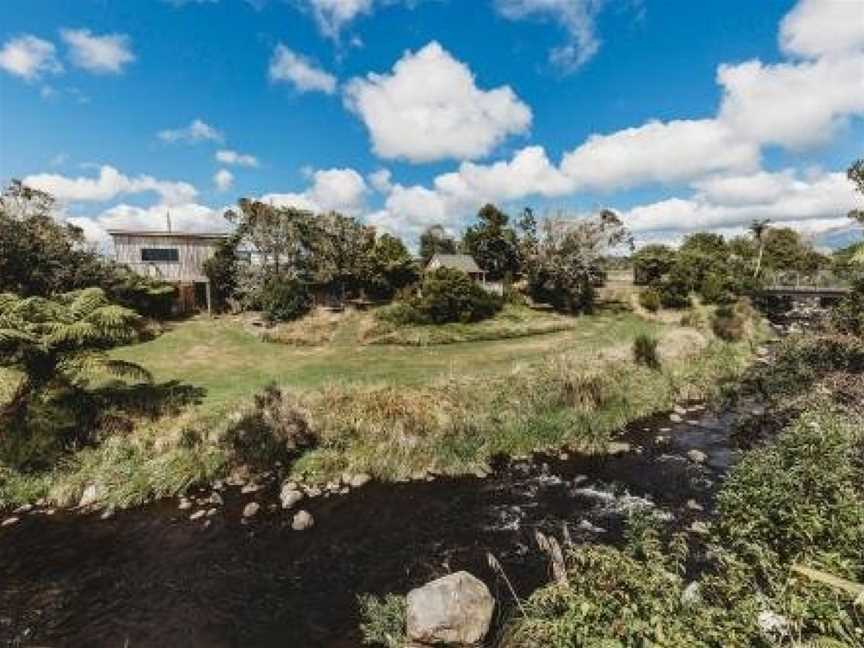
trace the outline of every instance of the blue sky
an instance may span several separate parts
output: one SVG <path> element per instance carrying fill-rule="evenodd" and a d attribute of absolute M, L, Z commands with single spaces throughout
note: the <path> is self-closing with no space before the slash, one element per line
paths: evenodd
<path fill-rule="evenodd" d="M 855 197 L 843 173 L 851 160 L 864 154 L 864 0 L 413 0 L 6 0 L 0 35 L 0 179 L 21 178 L 58 196 L 61 213 L 100 241 L 109 227 L 161 228 L 169 208 L 176 227 L 200 231 L 224 227 L 220 213 L 242 195 L 319 210 L 338 209 L 413 240 L 424 226 L 437 223 L 459 231 L 484 201 L 580 216 L 602 206 L 618 209 L 642 240 L 674 240 L 699 227 L 734 234 L 753 219 L 767 217 L 817 236 L 847 229 Z"/>

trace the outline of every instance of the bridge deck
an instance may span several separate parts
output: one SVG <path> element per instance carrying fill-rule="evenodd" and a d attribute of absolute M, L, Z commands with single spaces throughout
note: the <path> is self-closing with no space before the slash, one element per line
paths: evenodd
<path fill-rule="evenodd" d="M 850 289 L 846 287 L 824 287 L 802 286 L 772 286 L 761 290 L 761 294 L 780 296 L 798 296 L 821 297 L 842 297 L 850 293 Z"/>

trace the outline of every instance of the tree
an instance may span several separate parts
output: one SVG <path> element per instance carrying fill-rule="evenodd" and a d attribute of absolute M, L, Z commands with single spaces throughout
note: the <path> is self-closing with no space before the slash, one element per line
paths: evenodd
<path fill-rule="evenodd" d="M 441 225 L 434 225 L 427 228 L 421 235 L 419 241 L 419 251 L 424 267 L 435 254 L 455 254 L 457 251 L 457 244 L 453 237 L 447 234 L 446 230 Z"/>
<path fill-rule="evenodd" d="M 118 374 L 150 379 L 148 373 L 137 365 L 109 358 L 106 352 L 113 347 L 130 342 L 136 335 L 140 316 L 133 311 L 109 302 L 104 292 L 97 287 L 84 290 L 63 294 L 50 299 L 39 297 L 23 297 L 9 293 L 0 294 L 0 366 L 20 371 L 23 378 L 11 400 L 0 412 L 0 419 L 3 423 L 24 421 L 29 403 L 34 397 L 55 386 L 69 386 L 95 368 Z"/>
<path fill-rule="evenodd" d="M 639 249 L 632 257 L 634 280 L 635 285 L 644 285 L 656 283 L 670 271 L 675 262 L 677 256 L 675 250 L 664 244 L 649 244 Z"/>
<path fill-rule="evenodd" d="M 83 232 L 80 228 L 60 222 L 53 217 L 54 199 L 47 193 L 32 189 L 15 180 L 0 194 L 0 291 L 7 291 L 22 295 L 48 295 L 96 284 L 105 276 L 102 262 L 95 253 L 87 248 Z"/>
<path fill-rule="evenodd" d="M 534 300 L 552 303 L 558 310 L 574 313 L 588 311 L 593 307 L 594 287 L 604 276 L 602 265 L 603 258 L 610 250 L 624 246 L 633 249 L 633 238 L 618 216 L 610 210 L 603 210 L 597 217 L 588 219 L 557 218 L 544 221 L 536 252 L 525 262 L 528 275 L 528 288 Z"/>
<path fill-rule="evenodd" d="M 524 260 L 531 257 L 536 253 L 538 242 L 538 238 L 537 221 L 532 208 L 526 206 L 520 215 L 517 226 L 521 235 L 519 238 L 519 245 L 520 267 Z"/>
<path fill-rule="evenodd" d="M 210 283 L 213 306 L 216 310 L 223 310 L 237 288 L 240 270 L 238 256 L 239 235 L 236 233 L 228 238 L 218 242 L 213 256 L 205 261 L 203 267 L 204 274 L 208 277 Z"/>
<path fill-rule="evenodd" d="M 464 252 L 473 256 L 480 267 L 488 273 L 489 278 L 496 280 L 500 279 L 519 270 L 519 253 L 517 236 L 514 230 L 508 226 L 509 216 L 491 204 L 487 204 L 478 211 L 478 223 L 467 228 L 463 237 L 462 247 Z"/>
<path fill-rule="evenodd" d="M 311 252 L 310 267 L 314 279 L 319 283 L 328 284 L 333 288 L 340 299 L 345 297 L 347 291 L 354 291 L 358 289 L 368 270 L 366 267 L 370 253 L 375 243 L 375 230 L 358 222 L 355 218 L 335 212 L 330 212 L 315 218 L 310 229 Z"/>
<path fill-rule="evenodd" d="M 754 278 L 758 277 L 760 273 L 764 250 L 763 236 L 769 225 L 771 219 L 754 219 L 750 225 L 749 229 L 758 245 L 758 253 L 755 270 L 754 271 Z"/>
<path fill-rule="evenodd" d="M 864 196 L 864 158 L 854 161 L 847 171 L 847 178 L 854 183 L 858 192 Z M 864 209 L 854 209 L 847 214 L 853 219 L 864 225 Z"/>
<path fill-rule="evenodd" d="M 379 298 L 390 298 L 398 291 L 416 282 L 419 277 L 419 269 L 405 246 L 400 239 L 386 233 L 377 238 L 373 247 L 368 255 L 365 288 L 373 296 Z"/>

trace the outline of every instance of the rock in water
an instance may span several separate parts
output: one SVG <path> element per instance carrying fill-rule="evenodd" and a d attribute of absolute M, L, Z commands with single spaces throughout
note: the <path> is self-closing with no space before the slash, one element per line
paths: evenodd
<path fill-rule="evenodd" d="M 707 455 L 703 452 L 697 449 L 693 449 L 687 452 L 688 458 L 695 463 L 702 464 L 708 459 Z"/>
<path fill-rule="evenodd" d="M 1 523 L 0 522 L 0 527 L 6 527 L 11 526 L 19 522 L 19 518 L 14 516 L 6 519 Z"/>
<path fill-rule="evenodd" d="M 359 488 L 365 485 L 372 480 L 371 476 L 365 473 L 360 473 L 351 477 L 347 484 L 352 488 Z"/>
<path fill-rule="evenodd" d="M 292 529 L 296 531 L 304 531 L 314 526 L 314 518 L 310 513 L 304 510 L 301 510 L 294 515 L 292 522 Z"/>
<path fill-rule="evenodd" d="M 243 518 L 249 518 L 254 517 L 258 513 L 260 509 L 260 505 L 255 502 L 250 502 L 244 507 L 242 515 L 243 515 Z"/>
<path fill-rule="evenodd" d="M 431 582 L 410 592 L 407 598 L 407 632 L 410 640 L 424 644 L 444 644 L 473 645 L 482 641 L 489 629 L 495 604 L 494 600 L 485 584 L 467 572 L 458 572 Z"/>
<path fill-rule="evenodd" d="M 302 500 L 304 496 L 303 493 L 290 485 L 286 483 L 282 488 L 280 495 L 281 504 L 283 509 L 290 509 Z"/>
<path fill-rule="evenodd" d="M 78 505 L 81 508 L 89 507 L 99 502 L 105 495 L 104 488 L 96 484 L 90 484 L 84 489 Z"/>

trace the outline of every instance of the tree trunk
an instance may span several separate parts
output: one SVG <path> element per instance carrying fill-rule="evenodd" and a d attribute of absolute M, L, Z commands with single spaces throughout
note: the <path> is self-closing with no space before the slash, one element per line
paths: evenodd
<path fill-rule="evenodd" d="M 754 278 L 758 277 L 761 269 L 761 265 L 764 251 L 764 245 L 760 239 L 759 251 L 757 259 L 757 263 L 754 274 Z"/>

